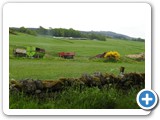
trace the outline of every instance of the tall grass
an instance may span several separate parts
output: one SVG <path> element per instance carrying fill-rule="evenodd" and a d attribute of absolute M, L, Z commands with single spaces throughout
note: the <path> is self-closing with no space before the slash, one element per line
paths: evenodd
<path fill-rule="evenodd" d="M 53 93 L 55 94 L 51 97 L 47 96 L 40 97 L 42 98 L 35 96 L 27 96 L 20 93 L 21 94 L 10 94 L 10 109 L 14 108 L 15 109 L 132 109 L 137 109 L 139 108 L 136 102 L 136 97 L 138 90 L 133 89 L 128 91 L 121 91 L 113 88 L 107 89 L 106 88 L 100 89 L 96 87 L 90 88 L 86 88 L 81 92 L 77 89 L 72 88 L 74 87 L 70 87 L 70 88 L 66 90 L 61 93 Z"/>

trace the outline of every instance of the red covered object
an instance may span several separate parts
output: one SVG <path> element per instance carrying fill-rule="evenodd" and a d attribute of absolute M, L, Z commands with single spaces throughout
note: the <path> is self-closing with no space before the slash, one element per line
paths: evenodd
<path fill-rule="evenodd" d="M 75 52 L 60 52 L 58 53 L 59 57 L 69 58 L 73 58 L 75 56 Z"/>

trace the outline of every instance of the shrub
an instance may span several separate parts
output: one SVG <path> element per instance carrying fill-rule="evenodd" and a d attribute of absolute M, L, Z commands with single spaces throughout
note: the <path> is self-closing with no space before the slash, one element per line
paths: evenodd
<path fill-rule="evenodd" d="M 21 26 L 18 30 L 19 32 L 26 33 L 27 34 L 36 36 L 37 35 L 36 31 L 32 30 L 28 28 L 22 27 Z"/>
<path fill-rule="evenodd" d="M 17 35 L 16 30 L 12 29 L 14 28 L 9 28 L 9 34 Z"/>
<path fill-rule="evenodd" d="M 106 52 L 105 56 L 104 54 L 104 58 L 105 58 L 110 61 L 118 61 L 120 58 L 120 54 L 116 51 L 108 51 L 110 52 Z"/>

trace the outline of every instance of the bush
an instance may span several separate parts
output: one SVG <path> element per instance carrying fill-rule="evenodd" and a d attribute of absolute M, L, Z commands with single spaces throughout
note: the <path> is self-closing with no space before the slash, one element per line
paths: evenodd
<path fill-rule="evenodd" d="M 17 35 L 16 30 L 12 29 L 14 28 L 9 28 L 9 34 Z"/>
<path fill-rule="evenodd" d="M 20 27 L 18 30 L 19 32 L 24 33 L 35 36 L 37 35 L 36 31 L 23 27 Z"/>
<path fill-rule="evenodd" d="M 106 52 L 105 56 L 104 54 L 104 58 L 105 58 L 110 61 L 118 61 L 120 58 L 120 54 L 116 51 L 108 51 L 110 52 Z"/>

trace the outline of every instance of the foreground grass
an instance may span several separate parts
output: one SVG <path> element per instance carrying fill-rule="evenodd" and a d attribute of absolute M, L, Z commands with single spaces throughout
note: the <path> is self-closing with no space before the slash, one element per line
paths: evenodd
<path fill-rule="evenodd" d="M 139 109 L 139 108 L 136 102 L 136 96 L 139 90 L 133 89 L 127 91 L 123 91 L 117 90 L 113 88 L 107 89 L 100 89 L 96 87 L 92 87 L 94 88 L 87 88 L 81 92 L 80 91 L 73 88 L 70 88 L 66 90 L 61 93 L 54 93 L 54 97 L 50 97 L 46 96 L 40 99 L 39 97 L 33 96 L 28 96 L 21 94 L 10 94 L 10 109 L 14 108 L 15 109 L 132 109 Z"/>

